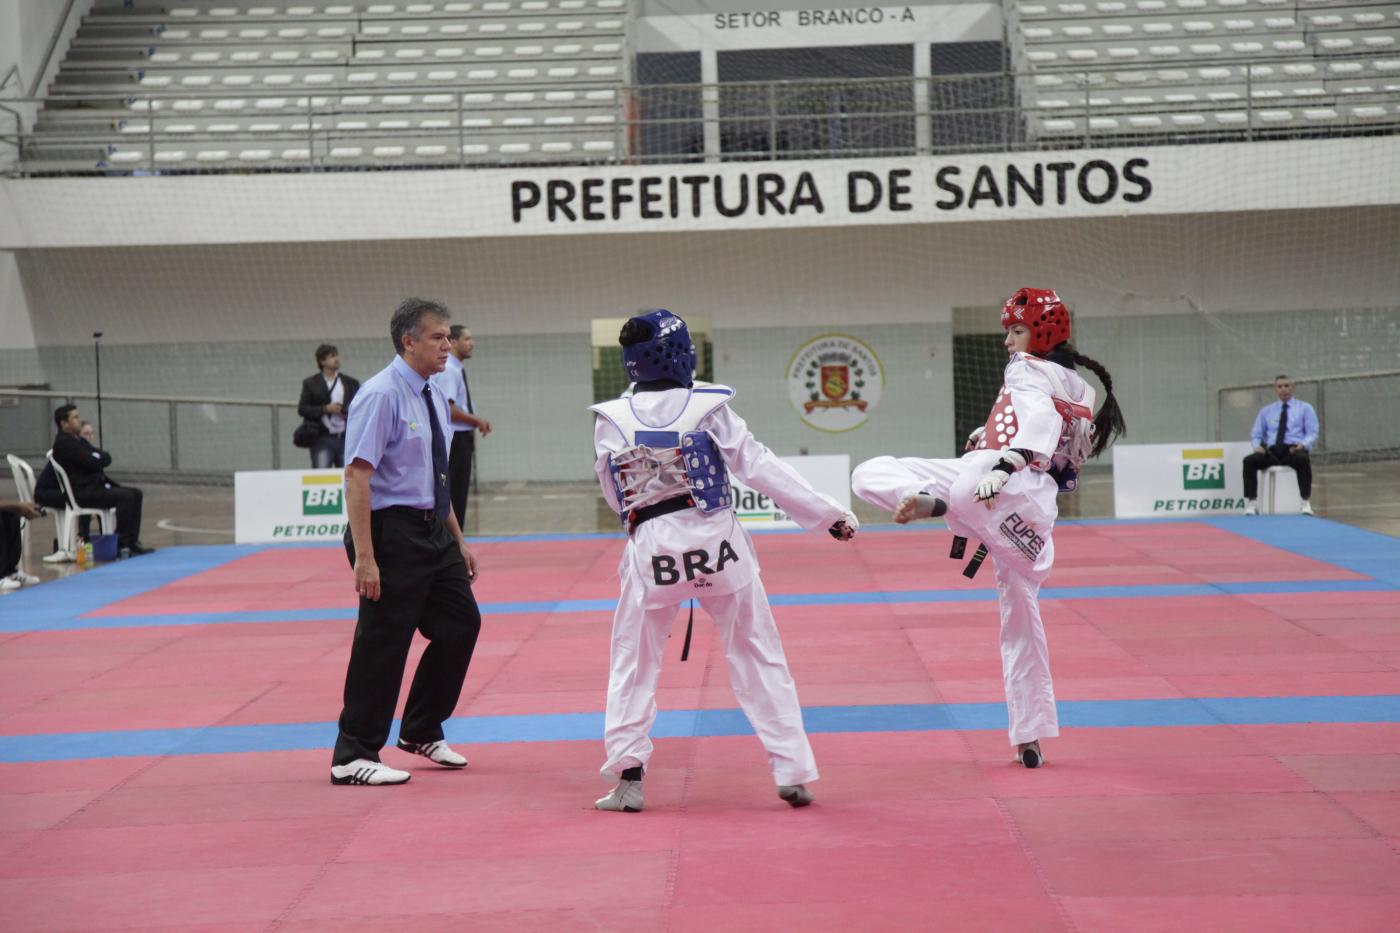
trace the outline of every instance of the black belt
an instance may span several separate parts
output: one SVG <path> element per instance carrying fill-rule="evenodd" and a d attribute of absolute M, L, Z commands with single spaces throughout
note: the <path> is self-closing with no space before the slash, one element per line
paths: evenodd
<path fill-rule="evenodd" d="M 430 523 L 438 518 L 435 509 L 423 509 L 414 507 L 399 505 L 395 505 L 376 510 L 376 512 L 390 512 L 412 517 L 419 518 L 426 523 Z"/>
<path fill-rule="evenodd" d="M 630 530 L 651 519 L 695 506 L 694 500 L 689 496 L 681 496 L 661 501 L 651 505 L 631 510 L 628 514 L 628 525 Z"/>
<path fill-rule="evenodd" d="M 974 578 L 989 552 L 984 542 L 980 544 L 963 572 L 964 576 L 970 579 Z M 961 559 L 964 555 L 967 539 L 961 536 L 955 535 L 952 540 L 952 545 L 950 553 L 950 559 Z"/>

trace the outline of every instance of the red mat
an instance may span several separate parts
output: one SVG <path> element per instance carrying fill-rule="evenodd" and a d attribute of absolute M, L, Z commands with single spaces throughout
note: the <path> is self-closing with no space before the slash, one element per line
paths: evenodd
<path fill-rule="evenodd" d="M 464 748 L 473 763 L 464 773 L 439 770 L 390 748 L 384 759 L 415 771 L 403 788 L 335 788 L 326 781 L 329 750 L 0 763 L 0 888 L 6 930 L 818 930 L 1394 930 L 1400 900 L 1400 724 L 1307 724 L 1064 729 L 1039 772 L 1014 766 L 1003 730 L 813 734 L 821 774 L 815 807 L 795 812 L 778 800 L 754 737 L 661 738 L 646 783 L 647 811 L 637 815 L 598 813 L 600 742 L 521 741 Z M 97 610 L 100 617 L 171 615 L 172 625 L 9 634 L 0 641 L 0 736 L 329 722 L 337 715 L 353 620 L 239 621 L 236 614 L 324 609 L 337 616 L 355 604 L 342 551 L 307 547 L 263 551 Z M 1400 694 L 1400 592 L 1372 592 L 1047 599 L 1043 607 L 1061 701 Z M 775 609 L 804 706 L 1002 702 L 994 601 L 782 605 Z M 1058 562 L 1051 588 L 1364 580 L 1358 574 L 1195 523 L 1065 526 L 1057 531 Z M 597 713 L 604 703 L 610 612 L 488 613 L 458 716 Z M 769 593 L 799 595 L 940 589 L 973 595 L 991 588 L 991 574 L 967 582 L 946 558 L 948 535 L 885 531 L 842 549 L 818 534 L 758 537 Z M 481 603 L 614 599 L 619 540 L 481 543 Z M 707 618 L 699 611 L 691 662 L 679 664 L 681 615 L 658 693 L 662 709 L 733 709 L 726 668 Z M 226 624 L 178 624 L 180 613 L 230 613 Z"/>

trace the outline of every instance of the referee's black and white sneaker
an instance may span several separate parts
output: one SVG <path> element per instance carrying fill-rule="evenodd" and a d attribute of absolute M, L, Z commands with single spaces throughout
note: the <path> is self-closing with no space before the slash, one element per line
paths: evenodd
<path fill-rule="evenodd" d="M 364 759 L 358 759 L 343 765 L 331 766 L 331 782 L 336 785 L 394 785 L 409 782 L 411 773 L 388 767 L 381 762 Z"/>
<path fill-rule="evenodd" d="M 457 769 L 464 768 L 468 765 L 467 759 L 455 751 L 443 740 L 439 740 L 428 743 L 414 743 L 399 739 L 396 746 L 401 750 L 425 757 L 437 764 L 445 767 Z"/>

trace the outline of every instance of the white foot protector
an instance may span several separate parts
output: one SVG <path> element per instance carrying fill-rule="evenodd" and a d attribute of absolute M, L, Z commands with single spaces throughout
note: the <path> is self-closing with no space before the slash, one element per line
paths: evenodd
<path fill-rule="evenodd" d="M 926 493 L 918 493 L 901 499 L 893 516 L 895 522 L 899 524 L 905 524 L 918 519 L 925 519 L 940 516 L 946 512 L 946 504 L 941 500 Z"/>
<path fill-rule="evenodd" d="M 595 806 L 597 810 L 634 813 L 640 812 L 644 805 L 641 781 L 621 780 L 608 795 L 595 801 Z"/>

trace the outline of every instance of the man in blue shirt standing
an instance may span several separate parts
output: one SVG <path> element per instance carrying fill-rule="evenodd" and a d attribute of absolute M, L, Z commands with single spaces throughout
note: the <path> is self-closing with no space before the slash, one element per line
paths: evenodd
<path fill-rule="evenodd" d="M 1289 466 L 1296 472 L 1302 503 L 1302 514 L 1314 515 L 1310 502 L 1312 479 L 1310 452 L 1315 445 L 1319 434 L 1319 422 L 1313 407 L 1305 401 L 1293 397 L 1294 383 L 1289 376 L 1281 374 L 1274 379 L 1274 388 L 1279 401 L 1265 406 L 1257 415 L 1251 433 L 1251 438 L 1255 451 L 1243 460 L 1243 476 L 1247 515 L 1257 514 L 1258 471 L 1274 466 Z"/>
<path fill-rule="evenodd" d="M 364 383 L 349 409 L 346 436 L 345 500 L 349 524 L 345 540 L 360 601 L 331 771 L 334 784 L 384 785 L 408 782 L 410 773 L 383 765 L 378 754 L 387 740 L 413 634 L 420 630 L 429 643 L 419 662 L 404 710 L 397 747 L 448 768 L 464 768 L 468 761 L 446 744 L 442 725 L 456 706 L 480 630 L 480 616 L 471 588 L 477 568 L 450 507 L 446 434 L 448 402 L 428 378 L 443 370 L 449 351 L 448 311 L 438 303 L 411 297 L 397 307 L 389 327 L 397 355 L 389 366 Z"/>
<path fill-rule="evenodd" d="M 459 525 L 465 527 L 465 512 L 471 481 L 475 435 L 488 436 L 491 430 L 490 422 L 476 414 L 472 400 L 465 362 L 473 357 L 474 343 L 472 332 L 463 325 L 454 324 L 450 328 L 450 351 L 444 371 L 432 378 L 449 402 L 452 433 L 449 451 L 449 484 L 452 507 Z"/>

